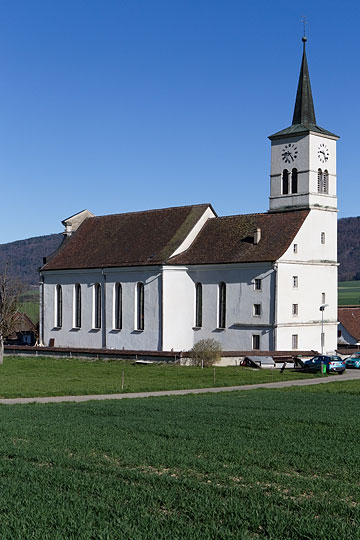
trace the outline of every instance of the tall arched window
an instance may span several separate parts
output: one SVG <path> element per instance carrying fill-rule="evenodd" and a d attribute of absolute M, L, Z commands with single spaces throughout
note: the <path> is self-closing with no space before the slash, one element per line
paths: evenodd
<path fill-rule="evenodd" d="M 115 285 L 114 312 L 114 328 L 118 330 L 122 329 L 122 287 L 120 283 L 116 283 Z"/>
<path fill-rule="evenodd" d="M 328 194 L 329 190 L 329 175 L 327 170 L 325 170 L 323 174 L 323 193 Z"/>
<path fill-rule="evenodd" d="M 62 300 L 62 288 L 60 284 L 56 285 L 55 300 L 56 311 L 55 320 L 55 324 L 57 328 L 61 328 L 62 326 L 62 313 L 63 309 Z"/>
<path fill-rule="evenodd" d="M 75 283 L 74 298 L 74 324 L 75 328 L 80 328 L 81 326 L 81 285 L 77 283 L 76 285 Z"/>
<path fill-rule="evenodd" d="M 196 296 L 195 303 L 195 326 L 198 327 L 202 327 L 202 285 L 201 283 L 197 283 L 195 289 Z"/>
<path fill-rule="evenodd" d="M 296 168 L 293 168 L 292 170 L 291 183 L 291 193 L 296 194 L 298 191 L 298 172 Z"/>
<path fill-rule="evenodd" d="M 101 309 L 102 311 L 101 302 L 101 285 L 97 282 L 94 286 L 94 328 L 99 329 L 101 328 Z"/>
<path fill-rule="evenodd" d="M 321 193 L 322 191 L 322 171 L 319 167 L 318 172 L 317 179 L 317 183 L 318 193 Z"/>
<path fill-rule="evenodd" d="M 137 330 L 144 330 L 144 285 L 142 282 L 138 282 L 136 291 L 137 293 Z"/>
<path fill-rule="evenodd" d="M 223 281 L 219 285 L 219 296 L 218 323 L 218 327 L 221 328 L 225 328 L 226 326 L 226 285 Z"/>
<path fill-rule="evenodd" d="M 286 169 L 284 169 L 282 175 L 282 194 L 288 194 L 289 192 L 289 171 Z"/>

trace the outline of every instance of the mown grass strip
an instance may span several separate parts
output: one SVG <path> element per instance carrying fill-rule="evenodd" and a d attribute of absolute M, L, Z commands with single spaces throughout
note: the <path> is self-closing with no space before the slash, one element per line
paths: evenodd
<path fill-rule="evenodd" d="M 184 367 L 177 365 L 169 365 L 163 364 L 142 366 L 134 365 L 127 361 L 94 361 L 75 359 L 36 357 L 16 357 L 6 356 L 3 364 L 0 368 L 0 398 L 99 394 L 133 392 L 203 388 L 262 383 L 313 377 L 314 375 L 294 373 L 286 370 L 281 375 L 280 370 L 255 370 L 238 367 L 226 367 L 216 368 L 216 383 L 214 384 L 213 368 Z M 124 388 L 122 388 L 122 375 L 124 371 Z"/>

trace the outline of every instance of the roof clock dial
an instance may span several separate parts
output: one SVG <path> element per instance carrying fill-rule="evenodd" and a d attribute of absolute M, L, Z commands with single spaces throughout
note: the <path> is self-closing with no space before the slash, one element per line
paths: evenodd
<path fill-rule="evenodd" d="M 329 158 L 329 151 L 327 147 L 324 143 L 323 143 L 319 145 L 318 150 L 318 156 L 319 160 L 323 163 L 327 162 Z"/>
<path fill-rule="evenodd" d="M 282 152 L 281 156 L 283 161 L 288 164 L 292 163 L 297 158 L 298 152 L 297 148 L 294 144 L 290 143 L 286 145 L 285 145 L 282 151 Z"/>

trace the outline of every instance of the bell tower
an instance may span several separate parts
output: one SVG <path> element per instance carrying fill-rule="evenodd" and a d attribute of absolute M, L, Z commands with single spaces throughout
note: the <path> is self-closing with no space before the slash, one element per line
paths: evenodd
<path fill-rule="evenodd" d="M 303 45 L 303 54 L 293 117 L 292 125 L 270 136 L 271 146 L 270 202 L 269 207 L 269 212 L 288 211 L 302 209 L 321 209 L 337 212 L 336 177 L 336 142 L 340 137 L 317 125 L 311 89 L 306 53 L 306 45 L 307 37 L 302 37 Z"/>

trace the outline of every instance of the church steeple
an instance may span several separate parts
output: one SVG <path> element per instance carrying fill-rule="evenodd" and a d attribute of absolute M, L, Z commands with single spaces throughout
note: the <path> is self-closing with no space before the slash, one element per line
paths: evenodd
<path fill-rule="evenodd" d="M 306 53 L 306 43 L 307 39 L 304 35 L 302 39 L 303 43 L 303 53 L 295 104 L 292 125 L 268 137 L 271 140 L 286 136 L 296 136 L 300 134 L 312 132 L 319 133 L 326 136 L 338 137 L 334 134 L 317 125 L 312 94 L 308 67 Z"/>
<path fill-rule="evenodd" d="M 337 212 L 336 185 L 336 141 L 339 137 L 317 125 L 311 88 L 306 53 L 306 36 L 302 37 L 303 45 L 303 52 L 294 110 L 292 125 L 280 131 L 269 137 L 271 141 L 271 178 L 269 211 L 273 212 L 315 208 L 332 212 Z"/>
<path fill-rule="evenodd" d="M 293 117 L 292 125 L 316 125 L 316 120 L 309 74 L 306 53 L 306 43 L 307 39 L 304 35 L 302 39 L 303 43 L 303 54 L 301 67 L 298 85 L 295 105 Z"/>

